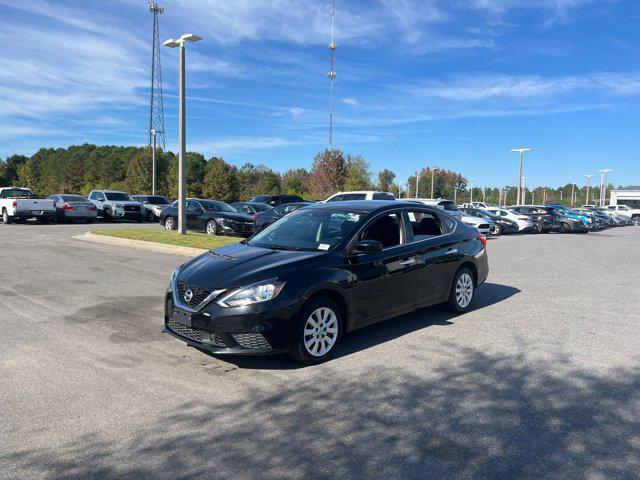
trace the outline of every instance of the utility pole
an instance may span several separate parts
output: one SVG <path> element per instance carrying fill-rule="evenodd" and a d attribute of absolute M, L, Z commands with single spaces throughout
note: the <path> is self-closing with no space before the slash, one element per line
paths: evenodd
<path fill-rule="evenodd" d="M 522 175 L 523 163 L 523 156 L 524 152 L 528 152 L 532 151 L 532 148 L 515 148 L 510 150 L 512 152 L 518 152 L 519 154 L 518 180 L 517 197 L 516 204 L 524 203 L 525 199 L 521 194 L 523 187 L 523 179 Z"/>
<path fill-rule="evenodd" d="M 521 191 L 521 196 L 520 201 L 523 203 L 517 203 L 520 205 L 526 205 L 526 194 L 525 181 L 527 177 L 526 176 L 522 176 L 524 177 L 521 177 L 522 190 Z"/>
<path fill-rule="evenodd" d="M 419 184 L 419 174 L 417 170 L 416 169 L 416 174 L 415 172 L 416 178 L 416 187 L 415 198 L 418 198 Z"/>
<path fill-rule="evenodd" d="M 435 170 L 439 169 L 437 168 L 439 167 L 432 167 L 431 172 L 432 172 L 431 187 L 431 199 L 435 198 L 434 197 L 434 178 Z"/>
<path fill-rule="evenodd" d="M 160 144 L 164 152 L 166 150 L 164 128 L 163 97 L 162 75 L 161 71 L 160 48 L 158 19 L 159 15 L 164 14 L 164 7 L 154 2 L 149 2 L 148 7 L 153 16 L 152 51 L 151 73 L 150 96 L 150 110 L 148 134 L 148 143 L 150 147 L 152 144 L 152 136 L 158 134 L 160 137 Z"/>
<path fill-rule="evenodd" d="M 157 134 L 156 130 L 151 130 L 153 138 L 152 155 L 152 195 L 156 195 L 156 161 L 157 139 Z"/>
<path fill-rule="evenodd" d="M 454 203 L 458 203 L 456 202 L 457 198 L 457 191 L 459 187 L 458 185 L 454 185 L 453 187 L 454 191 Z"/>
<path fill-rule="evenodd" d="M 543 191 L 543 205 L 546 204 L 546 188 L 544 188 Z"/>
<path fill-rule="evenodd" d="M 575 184 L 576 183 L 572 183 L 572 187 L 571 196 L 570 204 L 573 208 L 574 202 Z"/>
<path fill-rule="evenodd" d="M 608 182 L 607 177 L 608 179 L 608 173 L 612 172 L 614 170 L 610 169 L 604 169 L 600 170 L 601 175 L 600 196 L 600 206 L 603 207 L 605 206 L 606 194 L 606 190 Z"/>
<path fill-rule="evenodd" d="M 184 34 L 178 39 L 170 39 L 164 42 L 164 45 L 170 48 L 179 48 L 179 132 L 178 182 L 178 230 L 180 234 L 186 234 L 186 139 L 186 88 L 185 65 L 185 42 L 197 42 L 202 38 L 193 34 Z"/>
<path fill-rule="evenodd" d="M 330 83 L 330 93 L 329 116 L 329 144 L 330 148 L 332 147 L 333 135 L 332 131 L 333 125 L 333 98 L 334 80 L 336 76 L 334 69 L 334 53 L 337 46 L 334 40 L 335 5 L 335 0 L 333 0 L 332 12 L 331 21 L 331 38 L 329 46 L 330 52 L 330 69 L 328 76 Z"/>
<path fill-rule="evenodd" d="M 486 199 L 485 192 L 485 187 L 483 187 L 482 190 L 482 200 L 484 204 L 485 202 L 485 197 Z"/>
<path fill-rule="evenodd" d="M 469 203 L 472 203 L 473 201 L 473 186 L 474 182 L 475 181 L 471 180 L 468 182 L 471 184 L 470 195 L 470 199 Z"/>
<path fill-rule="evenodd" d="M 595 176 L 592 174 L 583 174 L 583 177 L 585 177 L 587 182 L 586 198 L 585 205 L 588 205 L 589 203 L 589 199 L 590 183 L 590 179 Z"/>
<path fill-rule="evenodd" d="M 531 205 L 534 205 L 535 194 L 532 190 L 531 195 Z"/>

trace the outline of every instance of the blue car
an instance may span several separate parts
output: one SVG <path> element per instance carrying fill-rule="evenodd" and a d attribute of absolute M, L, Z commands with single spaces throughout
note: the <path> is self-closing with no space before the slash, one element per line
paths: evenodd
<path fill-rule="evenodd" d="M 587 229 L 592 230 L 596 228 L 597 224 L 596 220 L 594 216 L 578 212 L 567 207 L 563 205 L 557 204 L 545 204 L 546 206 L 551 207 L 558 212 L 559 215 L 563 215 L 571 218 L 575 218 L 580 220 Z"/>

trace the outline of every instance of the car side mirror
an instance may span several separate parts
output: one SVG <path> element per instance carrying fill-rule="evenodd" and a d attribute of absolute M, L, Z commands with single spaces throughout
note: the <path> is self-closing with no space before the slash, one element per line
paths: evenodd
<path fill-rule="evenodd" d="M 358 254 L 373 254 L 381 252 L 383 249 L 383 245 L 378 241 L 368 239 L 370 240 L 362 240 L 356 243 L 353 247 L 353 253 Z"/>

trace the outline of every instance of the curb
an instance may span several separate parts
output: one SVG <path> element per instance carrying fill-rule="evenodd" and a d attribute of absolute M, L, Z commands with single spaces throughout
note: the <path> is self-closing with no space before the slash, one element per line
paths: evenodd
<path fill-rule="evenodd" d="M 96 234 L 88 232 L 84 234 L 71 237 L 78 240 L 117 246 L 157 252 L 175 255 L 182 255 L 195 257 L 209 250 L 198 248 L 172 245 L 133 239 L 128 239 Z"/>

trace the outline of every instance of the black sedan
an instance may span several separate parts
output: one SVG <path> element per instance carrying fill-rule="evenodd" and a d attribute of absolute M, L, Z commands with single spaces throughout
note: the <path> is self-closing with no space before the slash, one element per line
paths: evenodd
<path fill-rule="evenodd" d="M 238 211 L 224 202 L 204 199 L 186 199 L 186 217 L 187 229 L 203 231 L 212 235 L 242 236 L 247 237 L 254 233 L 254 221 L 252 217 Z M 176 201 L 162 210 L 159 220 L 167 230 L 176 230 L 178 223 L 178 202 Z"/>
<path fill-rule="evenodd" d="M 302 202 L 298 202 L 279 205 L 271 209 L 259 213 L 255 219 L 255 227 L 256 231 L 260 231 L 280 218 L 303 207 L 314 204 L 313 202 L 303 201 Z"/>
<path fill-rule="evenodd" d="M 519 231 L 519 227 L 516 222 L 492 213 L 482 209 L 470 207 L 462 207 L 460 209 L 465 215 L 492 220 L 493 224 L 491 228 L 491 233 L 495 235 L 516 233 Z"/>
<path fill-rule="evenodd" d="M 251 216 L 255 220 L 261 212 L 264 212 L 272 209 L 272 206 L 264 203 L 246 202 L 237 202 L 231 204 L 232 207 L 241 212 Z"/>
<path fill-rule="evenodd" d="M 165 325 L 163 330 L 197 348 L 219 354 L 263 354 L 287 352 L 301 362 L 310 364 L 322 362 L 335 351 L 341 337 L 349 331 L 434 304 L 445 303 L 452 312 L 462 313 L 469 309 L 476 289 L 487 279 L 488 267 L 485 237 L 440 209 L 408 202 L 388 201 L 351 201 L 312 205 L 284 217 L 247 240 L 203 254 L 173 271 L 165 298 Z"/>

